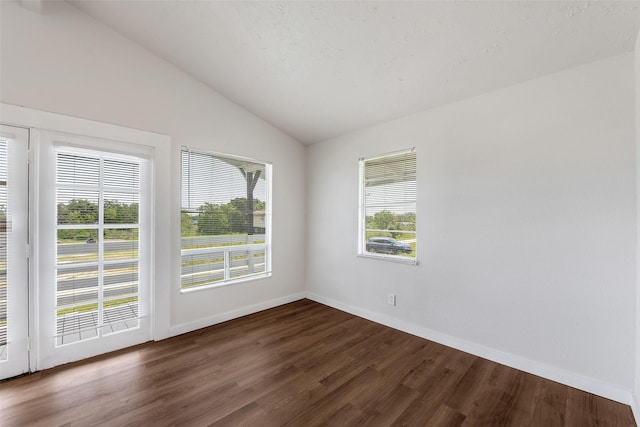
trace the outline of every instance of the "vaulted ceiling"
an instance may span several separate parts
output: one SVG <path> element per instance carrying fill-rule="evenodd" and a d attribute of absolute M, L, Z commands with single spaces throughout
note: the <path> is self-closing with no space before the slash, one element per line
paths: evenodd
<path fill-rule="evenodd" d="M 68 1 L 88 14 L 180 68 L 243 107 L 304 143 L 313 143 L 378 123 L 487 92 L 564 69 L 633 50 L 640 23 L 640 1 L 495 1 L 419 1 L 411 2 L 389 1 L 306 1 L 302 2 L 242 1 L 88 1 Z"/>

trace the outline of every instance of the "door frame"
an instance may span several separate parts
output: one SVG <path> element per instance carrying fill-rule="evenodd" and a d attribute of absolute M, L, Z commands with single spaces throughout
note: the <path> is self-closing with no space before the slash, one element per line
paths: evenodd
<path fill-rule="evenodd" d="M 171 141 L 168 136 L 156 133 L 26 108 L 8 104 L 0 103 L 0 123 L 11 126 L 26 128 L 30 130 L 30 156 L 32 160 L 29 175 L 32 185 L 29 194 L 29 199 L 31 215 L 29 224 L 31 259 L 29 267 L 29 289 L 30 293 L 29 306 L 31 317 L 29 328 L 31 348 L 29 355 L 30 372 L 54 367 L 58 362 L 41 353 L 38 343 L 42 337 L 36 326 L 41 324 L 38 285 L 42 280 L 38 266 L 41 260 L 37 243 L 39 239 L 38 201 L 42 190 L 36 184 L 41 177 L 37 166 L 33 167 L 41 154 L 38 139 L 38 131 L 56 132 L 101 140 L 110 147 L 113 141 L 118 141 L 132 150 L 143 149 L 151 152 L 152 207 L 154 222 L 154 230 L 170 230 L 172 206 L 174 204 L 171 194 L 175 194 L 168 172 L 171 168 L 171 158 L 172 152 Z M 173 275 L 171 259 L 172 237 L 169 233 L 154 233 L 151 240 L 154 256 L 151 269 L 150 310 L 150 338 L 154 341 L 170 337 L 171 306 L 170 301 Z"/>
<path fill-rule="evenodd" d="M 49 131 L 35 130 L 32 132 L 34 144 L 40 151 L 34 159 L 39 176 L 33 187 L 38 189 L 35 214 L 39 229 L 37 237 L 38 246 L 36 250 L 37 258 L 38 274 L 43 276 L 36 284 L 37 299 L 39 320 L 37 324 L 39 337 L 37 343 L 39 355 L 38 359 L 41 367 L 49 367 L 84 359 L 146 342 L 153 339 L 151 325 L 150 272 L 153 268 L 153 256 L 150 244 L 154 222 L 149 207 L 153 202 L 153 193 L 148 189 L 150 182 L 150 150 L 137 146 L 130 146 L 117 141 L 112 141 Z M 52 338 L 56 335 L 56 274 L 60 269 L 53 254 L 57 245 L 56 238 L 57 221 L 54 213 L 56 209 L 56 188 L 55 184 L 57 180 L 56 159 L 60 150 L 81 155 L 115 157 L 122 154 L 140 159 L 141 187 L 139 191 L 140 201 L 139 246 L 148 250 L 140 250 L 139 264 L 138 293 L 140 308 L 140 316 L 137 320 L 139 326 L 104 335 L 101 330 L 98 336 L 60 345 L 56 344 Z"/>

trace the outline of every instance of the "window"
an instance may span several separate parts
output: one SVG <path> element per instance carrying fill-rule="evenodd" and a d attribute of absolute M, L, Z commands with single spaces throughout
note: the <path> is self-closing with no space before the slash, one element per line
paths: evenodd
<path fill-rule="evenodd" d="M 7 360 L 7 347 L 8 315 L 8 289 L 7 284 L 8 268 L 7 264 L 8 258 L 7 254 L 8 250 L 7 243 L 11 228 L 7 226 L 8 221 L 7 214 L 10 207 L 8 203 L 8 193 L 7 189 L 8 183 L 8 146 L 9 142 L 8 138 L 0 136 L 0 361 Z"/>
<path fill-rule="evenodd" d="M 57 345 L 68 344 L 140 327 L 140 304 L 141 249 L 140 244 L 140 212 L 148 208 L 141 203 L 141 170 L 144 159 L 98 151 L 61 147 L 56 150 L 56 202 L 57 208 L 56 303 Z"/>
<path fill-rule="evenodd" d="M 360 159 L 360 200 L 359 255 L 377 257 L 415 263 L 417 246 L 416 221 L 416 153 L 414 149 L 366 159 Z"/>
<path fill-rule="evenodd" d="M 222 285 L 237 281 L 269 276 L 271 272 L 270 209 L 271 164 L 230 156 L 199 152 L 184 147 L 181 152 L 181 291 Z"/>

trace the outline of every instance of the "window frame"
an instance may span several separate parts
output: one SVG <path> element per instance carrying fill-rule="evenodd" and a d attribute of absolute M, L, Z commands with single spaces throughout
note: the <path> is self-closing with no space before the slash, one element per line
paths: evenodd
<path fill-rule="evenodd" d="M 68 272 L 73 275 L 76 268 L 96 267 L 97 317 L 96 336 L 89 338 L 84 338 L 68 343 L 64 343 L 64 337 L 76 333 L 76 331 L 54 335 L 58 347 L 70 345 L 120 332 L 109 332 L 105 329 L 125 323 L 126 327 L 121 331 L 130 331 L 143 328 L 142 322 L 148 322 L 151 310 L 151 293 L 150 278 L 152 273 L 154 256 L 151 244 L 151 200 L 150 196 L 151 180 L 150 174 L 151 168 L 149 156 L 139 154 L 125 154 L 105 148 L 92 147 L 88 138 L 84 145 L 76 145 L 63 141 L 54 143 L 56 182 L 54 186 L 56 194 L 56 208 L 53 214 L 58 215 L 58 196 L 60 192 L 75 191 L 96 193 L 98 216 L 96 223 L 60 223 L 56 219 L 56 240 L 59 240 L 58 232 L 62 230 L 94 230 L 96 238 L 91 243 L 97 250 L 97 260 L 59 262 L 60 245 L 56 244 L 56 302 L 59 297 L 60 272 Z M 135 317 L 130 317 L 125 320 L 105 321 L 104 317 L 107 310 L 104 306 L 126 296 L 114 297 L 105 295 L 113 286 L 105 283 L 110 267 L 136 263 L 136 302 Z M 80 184 L 60 183 L 59 178 L 65 175 L 59 171 L 60 156 L 74 156 L 97 161 L 99 166 L 98 184 Z M 124 259 L 108 259 L 104 237 L 107 230 L 136 229 L 138 238 L 136 245 L 136 256 Z M 104 218 L 106 198 L 115 194 L 137 196 L 138 212 L 136 223 L 111 223 Z M 138 186 L 126 187 L 110 186 L 104 182 L 107 175 L 105 164 L 111 162 L 120 162 L 137 165 Z M 74 308 L 84 303 L 72 303 L 62 307 L 56 303 L 56 311 Z M 77 330 L 81 337 L 93 328 Z M 132 322 L 135 326 L 128 326 L 128 322 Z"/>
<path fill-rule="evenodd" d="M 386 153 L 369 157 L 361 157 L 358 161 L 359 168 L 358 173 L 358 186 L 359 190 L 358 201 L 358 232 L 357 255 L 359 257 L 382 260 L 413 265 L 418 265 L 418 259 L 417 240 L 418 232 L 417 209 L 417 188 L 414 202 L 415 204 L 416 224 L 414 233 L 416 237 L 416 248 L 412 257 L 398 255 L 368 252 L 366 248 L 367 239 L 366 216 L 367 205 L 366 200 L 366 184 L 365 179 L 366 167 L 366 163 L 370 161 L 393 157 L 404 154 L 415 153 L 415 160 L 416 168 L 415 172 L 416 178 L 415 182 L 417 187 L 417 155 L 415 146 L 410 148 Z"/>
<path fill-rule="evenodd" d="M 154 327 L 157 320 L 155 302 L 157 287 L 154 278 L 158 277 L 157 269 L 158 239 L 153 232 L 158 222 L 157 198 L 155 191 L 156 147 L 124 139 L 109 140 L 101 136 L 92 135 L 88 132 L 81 135 L 53 130 L 33 129 L 31 134 L 34 145 L 34 191 L 32 195 L 34 200 L 34 266 L 38 266 L 35 277 L 35 321 L 39 324 L 36 329 L 37 341 L 37 369 L 42 369 L 124 348 L 154 339 L 157 331 Z M 139 247 L 144 245 L 148 249 L 139 252 L 139 286 L 138 327 L 130 328 L 103 335 L 98 339 L 86 339 L 67 344 L 57 345 L 56 326 L 49 321 L 56 314 L 57 262 L 57 151 L 92 152 L 103 152 L 109 158 L 135 157 L 140 159 L 141 175 L 139 212 Z M 118 138 L 120 135 L 104 135 Z M 55 288 L 49 283 L 56 283 Z"/>
<path fill-rule="evenodd" d="M 208 290 L 256 280 L 261 280 L 272 276 L 272 162 L 251 158 L 213 151 L 202 150 L 184 145 L 180 149 L 180 209 L 179 213 L 180 219 L 183 212 L 183 194 L 184 186 L 182 181 L 184 177 L 183 164 L 183 156 L 185 152 L 208 156 L 219 159 L 225 159 L 235 161 L 246 162 L 263 165 L 265 173 L 264 179 L 265 195 L 264 243 L 250 243 L 243 245 L 222 246 L 193 249 L 183 249 L 182 227 L 180 227 L 179 242 L 180 253 L 178 269 L 178 291 L 183 294 Z M 211 254 L 221 252 L 224 256 L 224 278 L 219 281 L 215 281 L 195 286 L 183 287 L 182 261 L 184 256 Z M 230 252 L 245 251 L 264 251 L 264 271 L 239 277 L 231 277 L 230 272 L 232 265 Z"/>

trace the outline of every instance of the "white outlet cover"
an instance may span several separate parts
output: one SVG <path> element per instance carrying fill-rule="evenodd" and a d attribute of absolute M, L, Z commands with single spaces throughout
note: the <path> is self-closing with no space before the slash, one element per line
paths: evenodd
<path fill-rule="evenodd" d="M 397 295 L 389 293 L 391 294 L 388 294 L 387 299 L 388 304 L 396 306 L 396 296 Z"/>

